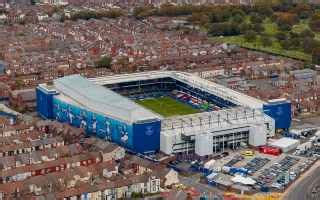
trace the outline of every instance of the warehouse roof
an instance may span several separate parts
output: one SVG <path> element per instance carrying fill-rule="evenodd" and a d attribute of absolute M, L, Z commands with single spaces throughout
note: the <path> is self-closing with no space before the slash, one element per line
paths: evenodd
<path fill-rule="evenodd" d="M 132 101 L 102 86 L 93 83 L 87 79 L 79 75 L 71 75 L 55 80 L 54 84 L 58 92 L 66 98 L 68 98 L 72 101 L 94 112 L 109 116 L 125 122 L 132 123 L 138 121 L 151 120 L 155 119 L 159 119 L 161 117 L 146 109 Z"/>

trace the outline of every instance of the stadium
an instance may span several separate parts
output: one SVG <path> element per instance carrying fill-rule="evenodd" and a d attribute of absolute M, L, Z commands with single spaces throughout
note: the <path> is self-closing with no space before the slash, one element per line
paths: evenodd
<path fill-rule="evenodd" d="M 51 119 L 69 123 L 74 126 L 84 128 L 88 134 L 112 141 L 135 152 L 147 154 L 160 151 L 166 154 L 187 153 L 195 153 L 200 156 L 210 155 L 214 153 L 222 151 L 226 148 L 236 149 L 242 144 L 248 144 L 254 146 L 265 145 L 267 137 L 272 137 L 277 129 L 289 129 L 291 122 L 291 103 L 282 99 L 265 102 L 185 72 L 169 71 L 153 71 L 140 73 L 116 75 L 87 79 L 79 75 L 72 75 L 54 80 L 53 85 L 41 84 L 37 88 L 37 110 L 40 116 L 46 119 Z"/>

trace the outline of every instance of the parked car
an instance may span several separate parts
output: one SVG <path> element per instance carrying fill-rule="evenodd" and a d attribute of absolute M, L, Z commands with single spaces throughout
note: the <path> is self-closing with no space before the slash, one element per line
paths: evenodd
<path fill-rule="evenodd" d="M 247 151 L 243 151 L 241 154 L 244 156 L 254 156 L 254 151 L 248 150 Z"/>

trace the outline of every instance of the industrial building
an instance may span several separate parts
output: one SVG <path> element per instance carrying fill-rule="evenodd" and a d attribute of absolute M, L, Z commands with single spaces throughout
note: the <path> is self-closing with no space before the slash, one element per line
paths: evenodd
<path fill-rule="evenodd" d="M 209 155 L 216 152 L 222 151 L 226 148 L 236 148 L 243 143 L 255 146 L 264 145 L 267 138 L 274 135 L 276 129 L 289 129 L 291 122 L 291 103 L 283 99 L 266 102 L 262 101 L 188 73 L 172 71 L 156 71 L 100 77 L 91 79 L 82 78 L 79 74 L 56 79 L 53 85 L 40 84 L 37 88 L 37 109 L 40 116 L 47 119 L 55 119 L 63 122 L 67 122 L 75 126 L 84 128 L 88 133 L 117 143 L 136 152 L 147 153 L 161 151 L 167 154 L 178 153 L 195 153 L 201 156 Z M 200 110 L 195 114 L 170 117 L 166 118 L 134 102 L 135 100 L 153 98 L 167 95 Z M 183 99 L 187 96 L 187 100 Z"/>

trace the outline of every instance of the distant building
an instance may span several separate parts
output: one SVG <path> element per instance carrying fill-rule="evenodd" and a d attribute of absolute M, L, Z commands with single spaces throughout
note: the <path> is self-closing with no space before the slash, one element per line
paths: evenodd
<path fill-rule="evenodd" d="M 31 111 L 35 109 L 36 105 L 36 97 L 35 90 L 33 89 L 25 89 L 23 90 L 17 90 L 11 91 L 9 97 L 9 101 L 10 105 L 20 111 Z"/>
<path fill-rule="evenodd" d="M 5 74 L 6 67 L 6 63 L 5 62 L 0 60 L 0 76 L 4 74 Z"/>

